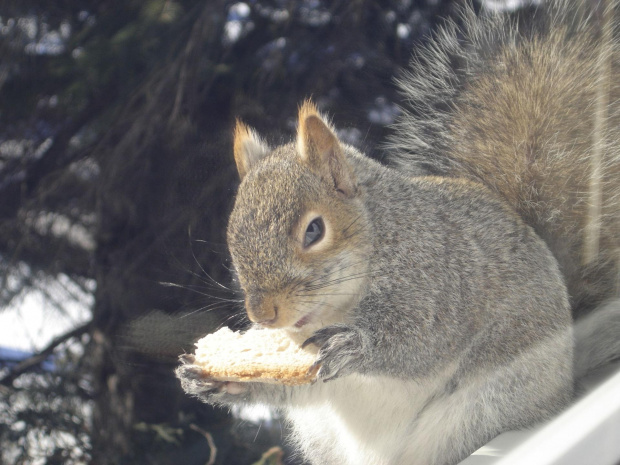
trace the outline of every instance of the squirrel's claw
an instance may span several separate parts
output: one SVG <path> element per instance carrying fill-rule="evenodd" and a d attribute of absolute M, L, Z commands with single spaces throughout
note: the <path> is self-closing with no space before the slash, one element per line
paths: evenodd
<path fill-rule="evenodd" d="M 203 371 L 199 366 L 187 363 L 184 363 L 175 370 L 175 374 L 181 383 L 183 390 L 189 394 L 204 400 L 213 394 L 217 394 L 221 390 L 223 383 L 205 377 Z"/>
<path fill-rule="evenodd" d="M 189 364 L 194 364 L 195 360 L 195 356 L 194 355 L 185 353 L 186 354 L 181 354 L 179 357 L 179 361 L 183 363 L 182 364 L 186 365 Z"/>
<path fill-rule="evenodd" d="M 325 382 L 338 378 L 359 370 L 365 347 L 363 342 L 361 333 L 355 328 L 347 325 L 333 325 L 320 329 L 304 342 L 303 347 L 311 343 L 320 347 L 319 353 L 317 359 L 310 369 L 310 371 L 318 369 L 317 378 Z"/>
<path fill-rule="evenodd" d="M 303 348 L 310 344 L 313 344 L 321 348 L 325 345 L 328 340 L 335 335 L 344 332 L 349 331 L 351 327 L 344 325 L 330 325 L 318 330 L 302 344 L 302 348 Z"/>
<path fill-rule="evenodd" d="M 195 359 L 193 355 L 184 354 L 179 357 L 182 363 L 175 371 L 176 376 L 180 380 L 183 390 L 188 394 L 196 397 L 205 402 L 210 402 L 211 398 L 217 397 L 223 394 L 230 394 L 235 396 L 244 393 L 248 387 L 238 383 L 226 381 L 222 381 L 205 376 L 203 369 L 198 365 L 194 364 Z"/>

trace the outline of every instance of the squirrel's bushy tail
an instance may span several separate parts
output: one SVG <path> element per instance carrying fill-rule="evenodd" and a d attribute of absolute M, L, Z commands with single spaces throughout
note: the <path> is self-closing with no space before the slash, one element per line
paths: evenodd
<path fill-rule="evenodd" d="M 415 174 L 425 173 L 469 178 L 484 183 L 504 198 L 547 243 L 559 262 L 567 283 L 575 316 L 581 316 L 619 294 L 620 280 L 620 53 L 618 1 L 580 2 L 561 0 L 540 5 L 526 22 L 517 16 L 486 13 L 475 15 L 471 8 L 463 8 L 461 26 L 448 22 L 426 47 L 414 57 L 411 67 L 399 80 L 406 104 L 389 145 L 393 154 L 392 162 L 400 169 Z"/>

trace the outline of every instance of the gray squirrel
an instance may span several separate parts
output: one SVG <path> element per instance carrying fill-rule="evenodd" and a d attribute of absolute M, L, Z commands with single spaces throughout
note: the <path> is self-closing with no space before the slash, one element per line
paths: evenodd
<path fill-rule="evenodd" d="M 400 78 L 405 108 L 390 142 L 391 166 L 384 166 L 340 141 L 330 122 L 307 100 L 300 108 L 296 141 L 272 149 L 252 130 L 239 121 L 235 129 L 234 154 L 241 182 L 228 227 L 228 244 L 249 317 L 256 325 L 282 329 L 320 347 L 318 382 L 303 386 L 224 382 L 205 378 L 191 355 L 182 356 L 177 373 L 186 392 L 214 405 L 264 404 L 280 408 L 292 427 L 292 440 L 305 459 L 316 465 L 443 465 L 457 463 L 501 432 L 526 427 L 554 416 L 570 403 L 580 376 L 620 354 L 620 301 L 618 297 L 620 254 L 620 66 L 616 4 L 556 1 L 541 5 L 530 25 L 500 14 L 475 15 L 470 7 L 463 7 L 463 28 L 448 22 L 415 58 L 409 71 Z"/>

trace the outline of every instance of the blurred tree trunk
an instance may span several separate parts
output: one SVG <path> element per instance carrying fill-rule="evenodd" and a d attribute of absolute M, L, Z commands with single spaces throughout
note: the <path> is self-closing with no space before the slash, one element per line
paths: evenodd
<path fill-rule="evenodd" d="M 188 325 L 177 317 L 156 320 L 144 318 L 156 310 L 171 315 L 179 314 L 179 303 L 188 298 L 178 289 L 161 286 L 166 281 L 192 289 L 196 280 L 190 273 L 193 237 L 188 237 L 188 226 L 201 238 L 221 240 L 225 204 L 215 198 L 205 199 L 214 222 L 207 231 L 194 200 L 185 198 L 185 180 L 191 171 L 202 185 L 200 196 L 210 184 L 213 197 L 232 180 L 222 161 L 209 159 L 223 154 L 201 150 L 201 137 L 196 127 L 197 103 L 208 114 L 218 114 L 220 122 L 208 121 L 208 132 L 215 136 L 227 119 L 219 108 L 212 108 L 211 86 L 217 79 L 217 64 L 222 60 L 219 41 L 225 21 L 226 1 L 198 3 L 187 16 L 184 37 L 124 106 L 94 152 L 101 170 L 97 188 L 97 215 L 99 222 L 94 272 L 97 280 L 96 302 L 94 310 L 95 331 L 89 353 L 94 361 L 96 392 L 93 425 L 93 460 L 99 464 L 133 463 L 148 458 L 147 463 L 170 463 L 170 457 L 135 448 L 145 433 L 134 430 L 136 424 L 179 424 L 178 404 L 187 403 L 172 374 L 177 354 L 192 350 L 192 342 L 225 320 L 227 313 L 213 312 L 194 316 Z M 185 276 L 169 272 L 172 259 L 188 267 Z M 214 257 L 200 252 L 196 257 L 211 271 Z M 226 97 L 220 92 L 217 102 L 227 109 L 231 104 L 221 99 Z M 132 333 L 127 326 L 131 320 L 138 321 Z M 214 184 L 212 178 L 216 171 L 222 182 Z M 149 353 L 148 347 L 157 347 L 158 353 Z"/>

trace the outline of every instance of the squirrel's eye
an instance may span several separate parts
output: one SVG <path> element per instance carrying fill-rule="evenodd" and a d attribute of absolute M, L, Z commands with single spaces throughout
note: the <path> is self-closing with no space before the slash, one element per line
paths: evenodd
<path fill-rule="evenodd" d="M 308 247 L 313 244 L 320 240 L 323 236 L 324 232 L 324 225 L 323 221 L 320 217 L 313 220 L 308 226 L 305 233 L 304 240 L 304 247 Z"/>

